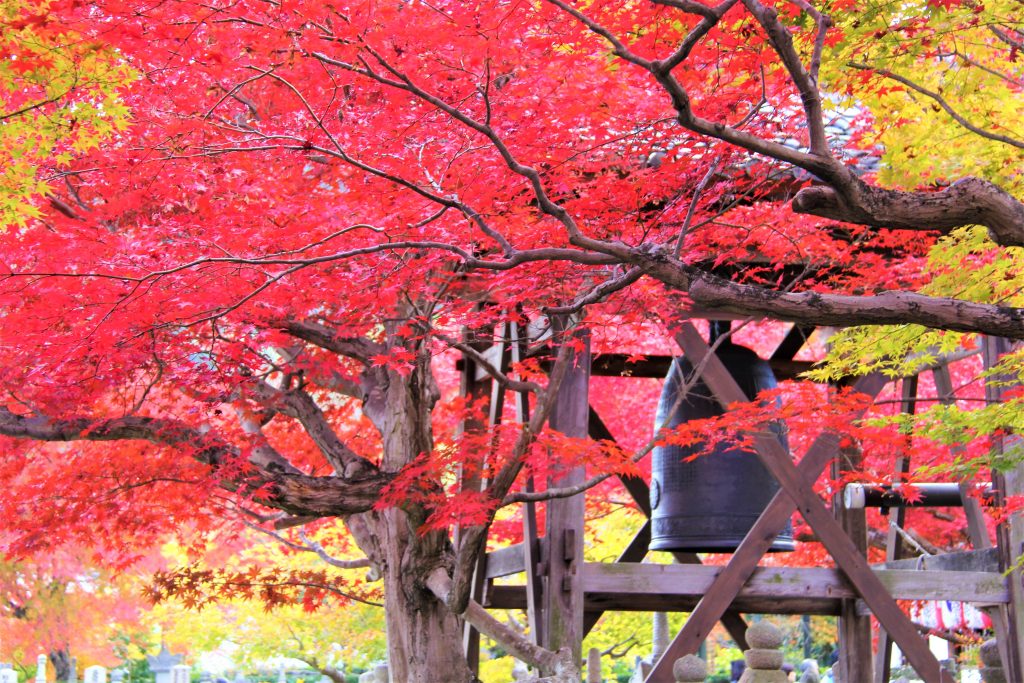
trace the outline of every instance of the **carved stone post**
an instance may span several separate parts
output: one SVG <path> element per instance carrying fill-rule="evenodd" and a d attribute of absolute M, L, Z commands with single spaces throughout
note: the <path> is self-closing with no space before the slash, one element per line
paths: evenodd
<path fill-rule="evenodd" d="M 707 674 L 707 665 L 703 660 L 695 655 L 687 655 L 677 659 L 673 665 L 673 675 L 676 683 L 702 683 L 706 680 Z"/>
<path fill-rule="evenodd" d="M 784 655 L 781 649 L 783 642 L 783 634 L 779 628 L 767 621 L 758 621 L 747 628 L 746 637 L 750 648 L 743 653 L 747 666 L 738 683 L 788 683 L 788 675 L 782 671 Z"/>

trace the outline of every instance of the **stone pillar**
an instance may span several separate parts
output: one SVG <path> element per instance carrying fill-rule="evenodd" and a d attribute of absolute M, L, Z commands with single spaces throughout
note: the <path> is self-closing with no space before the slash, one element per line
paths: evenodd
<path fill-rule="evenodd" d="M 707 676 L 707 665 L 702 659 L 694 655 L 687 655 L 677 659 L 673 665 L 673 676 L 676 683 L 703 683 Z"/>
<path fill-rule="evenodd" d="M 359 683 L 389 683 L 389 674 L 387 664 L 377 664 L 371 669 L 363 673 L 359 677 Z"/>
<path fill-rule="evenodd" d="M 277 683 L 287 683 L 287 678 L 286 671 L 284 663 L 280 663 L 278 669 L 278 674 Z"/>
<path fill-rule="evenodd" d="M 46 683 L 46 675 L 47 657 L 44 653 L 37 656 L 37 669 L 35 679 L 36 683 Z"/>
<path fill-rule="evenodd" d="M 980 657 L 982 665 L 980 671 L 984 683 L 1008 683 L 1003 669 L 997 642 L 994 638 L 986 641 L 981 645 L 980 652 Z"/>
<path fill-rule="evenodd" d="M 69 665 L 67 683 L 77 683 L 77 657 L 71 657 Z"/>
<path fill-rule="evenodd" d="M 820 675 L 817 660 L 807 658 L 801 664 L 801 676 L 799 680 L 800 683 L 820 683 Z"/>
<path fill-rule="evenodd" d="M 587 654 L 586 667 L 587 665 L 586 683 L 603 683 L 603 679 L 601 669 L 601 652 L 596 648 L 590 648 Z"/>
<path fill-rule="evenodd" d="M 4 664 L 2 669 L 0 667 L 0 683 L 18 683 L 18 675 L 16 671 L 10 668 L 9 664 Z"/>
<path fill-rule="evenodd" d="M 752 647 L 744 652 L 746 668 L 738 683 L 788 683 L 788 675 L 781 670 L 784 660 L 784 655 L 781 649 L 783 642 L 783 635 L 780 629 L 767 621 L 763 620 L 753 624 L 747 629 L 746 636 L 747 642 Z"/>
<path fill-rule="evenodd" d="M 651 661 L 655 663 L 659 661 L 667 649 L 670 641 L 668 617 L 668 614 L 664 612 L 655 612 L 653 616 L 652 633 L 652 652 Z"/>

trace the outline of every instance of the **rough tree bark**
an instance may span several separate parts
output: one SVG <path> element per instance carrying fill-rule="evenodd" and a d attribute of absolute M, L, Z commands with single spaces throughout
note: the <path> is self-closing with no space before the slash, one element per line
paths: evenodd
<path fill-rule="evenodd" d="M 48 658 L 54 668 L 56 681 L 68 681 L 71 670 L 71 659 L 67 645 L 59 648 L 53 649 L 48 653 Z"/>
<path fill-rule="evenodd" d="M 458 617 L 429 590 L 427 582 L 432 570 L 452 563 L 451 550 L 446 533 L 440 531 L 420 532 L 428 512 L 414 502 L 402 506 L 367 512 L 350 518 L 347 523 L 357 541 L 383 576 L 390 674 L 393 680 L 414 683 L 430 683 L 437 680 L 439 671 L 453 683 L 472 682 L 474 678 L 461 647 L 462 626 Z M 395 371 L 377 367 L 367 369 L 363 374 L 364 411 L 382 434 L 383 455 L 381 470 L 395 473 L 419 456 L 432 450 L 431 412 L 440 395 L 429 368 L 429 356 L 422 352 L 414 370 L 405 376 Z"/>

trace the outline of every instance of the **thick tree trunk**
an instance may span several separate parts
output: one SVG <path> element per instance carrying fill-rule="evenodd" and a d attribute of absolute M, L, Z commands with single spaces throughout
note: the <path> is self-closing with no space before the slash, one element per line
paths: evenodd
<path fill-rule="evenodd" d="M 458 620 L 443 603 L 425 589 L 418 588 L 415 595 L 410 595 L 400 573 L 390 572 L 385 575 L 385 606 L 390 677 L 392 682 L 435 683 L 441 680 L 457 683 L 470 683 L 476 679 L 471 672 L 462 648 L 462 627 Z"/>
<path fill-rule="evenodd" d="M 422 527 L 428 512 L 415 503 L 356 515 L 348 519 L 348 527 L 359 544 L 383 575 L 390 678 L 394 683 L 469 683 L 475 680 L 462 649 L 462 623 L 427 587 L 427 578 L 436 568 L 452 564 L 452 552 L 446 532 L 440 531 L 423 532 Z M 429 368 L 429 355 L 423 353 L 415 370 L 407 376 L 380 368 L 372 368 L 364 374 L 364 411 L 381 432 L 383 445 L 381 468 L 386 473 L 395 473 L 419 456 L 432 450 L 431 410 L 439 395 Z"/>
<path fill-rule="evenodd" d="M 67 647 L 62 647 L 58 649 L 53 649 L 49 652 L 48 657 L 54 668 L 56 681 L 67 681 L 69 677 L 71 665 L 71 658 Z"/>
<path fill-rule="evenodd" d="M 390 680 L 395 683 L 435 683 L 440 680 L 453 683 L 468 683 L 474 680 L 462 648 L 462 623 L 427 586 L 426 582 L 431 572 L 449 561 L 445 536 L 438 532 L 419 534 L 406 511 L 399 508 L 391 509 L 349 517 L 346 524 L 359 545 L 379 569 L 383 578 Z"/>

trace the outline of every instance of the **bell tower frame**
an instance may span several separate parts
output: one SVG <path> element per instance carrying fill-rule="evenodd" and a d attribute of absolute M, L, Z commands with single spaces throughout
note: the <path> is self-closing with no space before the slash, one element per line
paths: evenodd
<path fill-rule="evenodd" d="M 770 434 L 755 439 L 755 452 L 782 487 L 724 567 L 703 567 L 697 554 L 676 552 L 676 565 L 641 564 L 650 544 L 650 506 L 647 482 L 637 477 L 622 477 L 622 484 L 648 518 L 614 563 L 588 563 L 583 560 L 584 494 L 547 502 L 545 530 L 538 529 L 536 503 L 523 504 L 524 542 L 486 554 L 477 569 L 472 597 L 486 607 L 526 610 L 532 639 L 550 649 L 569 647 L 579 662 L 583 639 L 605 610 L 686 611 L 691 615 L 646 679 L 650 683 L 672 683 L 671 664 L 682 655 L 695 653 L 719 621 L 740 649 L 747 649 L 743 613 L 830 614 L 839 617 L 840 679 L 844 683 L 889 683 L 888 654 L 894 642 L 926 683 L 952 683 L 919 631 L 899 607 L 896 600 L 957 600 L 976 603 L 991 615 L 1007 680 L 1024 680 L 1021 664 L 1024 602 L 1020 571 L 1011 569 L 1024 541 L 1024 522 L 1016 515 L 999 526 L 995 547 L 998 566 L 924 570 L 877 568 L 867 564 L 864 510 L 846 510 L 839 504 L 829 509 L 811 487 L 828 465 L 838 459 L 840 444 L 837 436 L 826 431 L 817 436 L 798 464 Z M 626 375 L 625 354 L 605 354 L 592 359 L 585 331 L 577 356 L 561 386 L 549 424 L 569 436 L 615 439 L 588 400 L 591 375 Z M 794 510 L 804 518 L 835 562 L 835 569 L 757 566 Z M 722 406 L 748 399 L 693 325 L 686 321 L 675 338 L 682 352 L 701 372 L 702 379 Z M 490 394 L 490 424 L 501 421 L 506 393 L 468 357 L 462 360 L 463 393 L 479 397 Z M 768 360 L 780 379 L 794 376 L 810 365 L 793 360 L 814 328 L 793 326 Z M 485 355 L 505 367 L 525 356 L 524 331 L 506 323 Z M 969 532 L 975 549 L 991 547 L 977 501 L 961 491 Z M 665 377 L 671 357 L 648 357 L 627 370 L 632 377 Z M 1024 492 L 1024 472 L 1015 471 L 992 482 L 1002 496 Z M 852 384 L 857 391 L 876 397 L 889 380 L 870 374 Z M 1010 348 L 1007 340 L 985 339 L 982 349 L 987 367 Z M 930 367 L 941 395 L 952 396 L 947 365 Z M 916 378 L 903 378 L 903 406 L 909 411 L 915 403 Z M 471 663 L 478 661 L 479 638 L 467 624 L 465 642 Z M 583 471 L 572 471 L 547 486 L 570 486 L 583 482 Z M 524 398 L 513 392 L 516 420 L 524 420 L 529 409 Z M 887 539 L 887 560 L 898 566 L 900 541 Z M 875 616 L 880 626 L 878 652 L 873 652 L 869 615 Z M 515 575 L 526 576 L 521 585 L 496 585 L 494 579 Z M 938 566 L 957 567 L 959 553 L 952 553 Z M 990 400 L 998 400 L 1000 388 L 987 387 Z"/>

